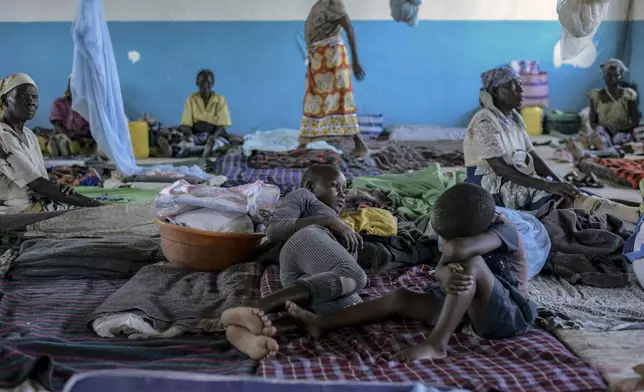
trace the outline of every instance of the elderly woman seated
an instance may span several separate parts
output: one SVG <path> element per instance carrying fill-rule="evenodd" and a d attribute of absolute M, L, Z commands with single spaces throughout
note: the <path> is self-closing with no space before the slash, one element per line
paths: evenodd
<path fill-rule="evenodd" d="M 78 113 L 72 109 L 71 80 L 71 74 L 67 81 L 67 86 L 63 96 L 54 100 L 51 108 L 50 121 L 54 127 L 54 131 L 47 144 L 47 148 L 51 156 L 70 156 L 85 153 L 91 156 L 95 151 L 95 143 L 91 135 L 88 121 Z"/>
<path fill-rule="evenodd" d="M 196 146 L 206 146 L 202 148 L 204 157 L 210 156 L 215 147 L 215 143 L 221 144 L 232 139 L 226 132 L 226 128 L 231 126 L 231 120 L 228 106 L 225 97 L 214 92 L 213 90 L 215 79 L 214 74 L 211 70 L 205 69 L 197 73 L 196 82 L 199 91 L 190 95 L 186 101 L 181 121 L 181 129 L 185 136 L 181 143 L 185 144 L 187 143 Z M 185 150 L 186 146 L 181 145 L 181 149 Z"/>
<path fill-rule="evenodd" d="M 503 67 L 488 71 L 482 75 L 482 88 L 479 95 L 481 108 L 473 117 L 466 131 L 464 142 L 464 153 L 468 182 L 480 185 L 494 196 L 496 204 L 503 207 L 519 210 L 537 210 L 550 200 L 564 207 L 572 207 L 582 209 L 596 215 L 609 213 L 629 222 L 637 222 L 639 215 L 638 208 L 622 205 L 606 199 L 583 194 L 574 186 L 563 181 L 536 152 L 528 135 L 526 125 L 518 111 L 523 101 L 523 91 L 519 75 L 511 67 Z"/>
<path fill-rule="evenodd" d="M 57 185 L 49 180 L 41 150 L 36 136 L 30 129 L 25 126 L 26 121 L 31 120 L 34 116 L 38 107 L 38 89 L 34 81 L 27 74 L 15 74 L 0 81 L 0 201 L 6 213 L 52 211 L 80 207 L 93 207 L 103 205 L 94 200 L 75 193 L 70 187 Z"/>
<path fill-rule="evenodd" d="M 624 85 L 624 73 L 628 72 L 628 68 L 619 59 L 610 59 L 601 66 L 605 84 L 605 88 L 592 90 L 589 94 L 590 100 L 590 111 L 589 120 L 594 131 L 591 135 L 590 144 L 598 150 L 613 146 L 623 145 L 634 141 L 633 129 L 639 125 L 640 115 L 638 108 L 638 95 L 636 91 Z"/>

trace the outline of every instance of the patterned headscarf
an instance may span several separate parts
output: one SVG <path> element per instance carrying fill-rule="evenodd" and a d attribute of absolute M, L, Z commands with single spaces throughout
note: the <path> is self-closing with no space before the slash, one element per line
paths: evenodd
<path fill-rule="evenodd" d="M 620 71 L 624 73 L 629 71 L 628 67 L 620 60 L 615 58 L 611 58 L 601 65 L 601 69 L 603 74 L 606 74 L 607 70 L 613 67 Z"/>
<path fill-rule="evenodd" d="M 28 84 L 37 87 L 37 86 L 33 79 L 29 75 L 22 73 L 17 73 L 0 80 L 0 98 L 4 96 L 11 91 L 17 87 L 21 85 Z M 3 108 L 2 102 L 0 99 L 0 113 L 2 112 Z"/>
<path fill-rule="evenodd" d="M 493 69 L 487 71 L 481 75 L 482 85 L 482 89 L 489 92 L 494 88 L 496 88 L 513 80 L 520 81 L 520 75 L 512 68 L 508 66 L 505 66 Z"/>

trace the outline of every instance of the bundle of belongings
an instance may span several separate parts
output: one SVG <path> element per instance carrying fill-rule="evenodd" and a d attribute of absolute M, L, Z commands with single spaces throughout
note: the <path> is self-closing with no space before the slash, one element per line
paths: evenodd
<path fill-rule="evenodd" d="M 558 0 L 557 11 L 559 16 L 559 20 L 563 28 L 561 43 L 561 54 L 564 61 L 573 59 L 581 54 L 592 42 L 594 36 L 607 12 L 609 4 L 609 0 Z"/>
<path fill-rule="evenodd" d="M 418 15 L 419 9 L 423 2 L 423 0 L 390 0 L 391 15 L 393 19 L 397 22 L 403 22 L 407 24 L 411 27 L 417 26 L 418 22 Z"/>
<path fill-rule="evenodd" d="M 166 220 L 166 222 L 186 227 L 213 232 L 247 234 L 262 232 L 276 206 L 281 193 L 278 187 L 258 181 L 254 183 L 230 188 L 225 188 L 210 186 L 205 184 L 193 185 L 184 180 L 179 180 L 161 191 L 155 199 L 155 209 L 158 217 Z"/>

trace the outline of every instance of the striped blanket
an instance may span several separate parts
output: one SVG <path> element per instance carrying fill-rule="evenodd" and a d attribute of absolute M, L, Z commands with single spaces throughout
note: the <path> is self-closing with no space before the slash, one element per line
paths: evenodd
<path fill-rule="evenodd" d="M 226 185 L 231 187 L 255 182 L 261 180 L 267 183 L 276 185 L 281 189 L 282 193 L 286 193 L 300 186 L 301 180 L 306 169 L 302 168 L 286 168 L 282 167 L 262 168 L 255 168 L 249 165 L 248 161 L 245 156 L 239 155 L 227 154 L 217 159 L 208 170 L 211 173 L 218 175 L 225 175 L 228 179 Z M 353 165 L 342 161 L 338 166 L 348 179 L 363 176 L 368 176 L 379 175 L 382 173 L 377 169 Z"/>
<path fill-rule="evenodd" d="M 75 373 L 99 369 L 137 369 L 193 372 L 206 374 L 245 375 L 294 380 L 345 381 L 418 382 L 483 391 L 493 388 L 506 391 L 580 391 L 605 390 L 606 386 L 600 375 L 588 364 L 572 354 L 552 336 L 538 328 L 523 337 L 501 341 L 488 341 L 457 334 L 450 342 L 450 355 L 447 359 L 401 364 L 389 361 L 390 353 L 410 344 L 422 341 L 427 328 L 417 323 L 395 320 L 381 324 L 337 331 L 318 341 L 294 335 L 279 336 L 281 348 L 278 357 L 257 362 L 245 359 L 232 348 L 220 334 L 177 337 L 170 339 L 129 340 L 125 338 L 101 339 L 86 327 L 86 317 L 127 281 L 121 280 L 61 279 L 26 281 L 0 280 L 0 388 L 12 388 L 28 378 L 35 378 L 51 391 L 60 391 L 65 381 Z M 410 270 L 397 270 L 370 277 L 370 285 L 362 294 L 371 298 L 382 295 L 401 285 L 418 290 L 430 282 L 427 267 L 418 267 Z M 269 293 L 279 288 L 276 269 L 271 266 L 262 273 L 260 269 L 249 269 L 243 279 L 249 297 Z"/>

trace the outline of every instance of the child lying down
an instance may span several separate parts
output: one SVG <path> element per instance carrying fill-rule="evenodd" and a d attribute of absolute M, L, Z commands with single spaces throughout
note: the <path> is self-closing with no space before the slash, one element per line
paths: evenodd
<path fill-rule="evenodd" d="M 527 299 L 527 288 L 528 270 L 523 246 L 516 228 L 502 215 L 496 214 L 494 201 L 491 195 L 481 187 L 470 184 L 460 184 L 448 189 L 436 202 L 431 221 L 433 228 L 441 237 L 443 254 L 435 273 L 442 284 L 429 286 L 423 293 L 401 288 L 383 297 L 356 305 L 330 314 L 318 315 L 303 308 L 298 303 L 291 301 L 287 303 L 287 312 L 301 327 L 316 339 L 328 331 L 339 328 L 381 322 L 396 316 L 402 316 L 423 322 L 434 327 L 424 343 L 404 349 L 394 357 L 402 362 L 423 359 L 439 359 L 447 356 L 448 341 L 464 318 L 468 318 L 474 330 L 480 337 L 488 339 L 500 339 L 513 337 L 527 332 L 536 318 L 536 306 Z"/>
<path fill-rule="evenodd" d="M 340 219 L 339 213 L 345 203 L 346 180 L 340 169 L 330 165 L 313 165 L 305 173 L 302 182 L 302 188 L 292 191 L 281 200 L 267 228 L 267 237 L 270 242 L 282 244 L 279 257 L 280 271 L 280 281 L 284 289 L 240 307 L 226 310 L 221 316 L 228 340 L 241 351 L 253 359 L 259 359 L 273 355 L 278 351 L 278 344 L 273 338 L 277 331 L 265 314 L 284 310 L 287 302 L 309 308 L 320 314 L 339 310 L 360 303 L 361 299 L 357 293 L 367 285 L 367 273 L 357 264 L 357 253 L 363 246 L 362 237 Z"/>

